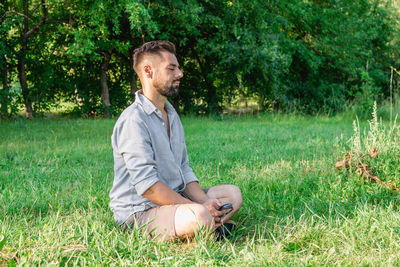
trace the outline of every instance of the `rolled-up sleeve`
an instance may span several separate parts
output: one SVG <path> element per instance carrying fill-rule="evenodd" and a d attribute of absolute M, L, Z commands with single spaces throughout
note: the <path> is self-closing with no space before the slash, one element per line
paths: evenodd
<path fill-rule="evenodd" d="M 181 168 L 186 185 L 192 182 L 198 182 L 198 180 L 192 169 L 189 165 L 189 160 L 186 147 L 185 142 L 183 142 L 183 147 L 184 145 L 182 159 Z"/>
<path fill-rule="evenodd" d="M 159 181 L 156 164 L 154 157 L 154 152 L 147 127 L 143 121 L 136 121 L 128 117 L 125 121 L 121 122 L 119 126 L 115 129 L 114 136 L 114 143 L 115 147 L 122 156 L 125 162 L 130 178 L 130 185 L 134 187 L 138 195 L 142 196 L 144 192 L 157 182 Z"/>

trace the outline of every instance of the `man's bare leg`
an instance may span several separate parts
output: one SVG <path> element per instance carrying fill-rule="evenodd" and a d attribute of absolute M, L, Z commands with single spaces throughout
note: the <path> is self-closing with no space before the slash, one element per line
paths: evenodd
<path fill-rule="evenodd" d="M 175 215 L 175 230 L 178 237 L 181 238 L 193 237 L 196 231 L 197 231 L 201 228 L 209 229 L 214 227 L 214 219 L 206 207 L 200 204 L 181 204 L 177 209 Z M 236 186 L 232 185 L 218 185 L 208 189 L 207 194 L 208 198 L 215 198 L 220 200 L 222 204 L 231 203 L 233 207 L 233 210 L 223 218 L 222 223 L 227 222 L 240 208 L 242 204 L 242 197 L 240 189 Z"/>
<path fill-rule="evenodd" d="M 207 196 L 210 198 L 215 198 L 219 200 L 224 204 L 231 203 L 233 207 L 233 210 L 229 213 L 222 219 L 222 223 L 226 222 L 239 210 L 241 206 L 243 201 L 240 189 L 237 186 L 233 185 L 220 185 L 209 188 L 207 192 Z"/>
<path fill-rule="evenodd" d="M 200 204 L 181 204 L 177 209 L 175 215 L 175 229 L 176 233 L 179 238 L 184 238 L 193 237 L 195 233 L 199 231 L 201 227 L 206 230 L 212 228 L 214 225 L 214 219 L 207 208 Z"/>

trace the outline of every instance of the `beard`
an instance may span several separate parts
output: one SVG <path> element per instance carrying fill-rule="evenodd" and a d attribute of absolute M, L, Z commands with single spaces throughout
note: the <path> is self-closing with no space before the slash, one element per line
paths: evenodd
<path fill-rule="evenodd" d="M 176 80 L 171 81 L 173 82 L 166 82 L 166 83 L 162 85 L 157 83 L 156 82 L 155 87 L 159 93 L 163 96 L 168 97 L 175 97 L 178 93 L 179 84 L 177 85 L 173 85 L 174 82 L 179 81 L 178 79 Z"/>

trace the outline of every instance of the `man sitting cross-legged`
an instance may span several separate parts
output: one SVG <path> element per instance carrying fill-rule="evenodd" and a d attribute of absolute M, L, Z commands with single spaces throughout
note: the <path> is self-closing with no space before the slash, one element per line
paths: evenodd
<path fill-rule="evenodd" d="M 114 180 L 110 195 L 110 206 L 116 220 L 121 226 L 143 226 L 144 231 L 160 239 L 172 240 L 176 238 L 192 237 L 199 228 L 214 230 L 227 222 L 232 215 L 238 211 L 242 204 L 242 197 L 239 187 L 232 185 L 220 185 L 205 189 L 201 188 L 195 175 L 189 165 L 182 124 L 173 106 L 167 101 L 167 97 L 177 96 L 180 79 L 183 75 L 180 69 L 175 53 L 175 46 L 167 41 L 153 41 L 144 44 L 134 52 L 134 69 L 138 75 L 143 89 L 135 94 L 135 102 L 124 111 L 116 122 L 111 139 L 112 143 L 114 160 Z M 219 211 L 220 206 L 227 203 L 232 203 L 233 211 L 221 218 L 225 211 Z"/>

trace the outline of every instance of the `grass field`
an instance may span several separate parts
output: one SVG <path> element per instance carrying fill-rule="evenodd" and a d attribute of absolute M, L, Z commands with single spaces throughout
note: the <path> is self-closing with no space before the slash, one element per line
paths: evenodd
<path fill-rule="evenodd" d="M 52 119 L 27 121 L 18 119 L 14 121 L 0 123 L 0 241 L 0 265 L 94 265 L 219 266 L 312 265 L 400 265 L 400 226 L 399 195 L 378 184 L 365 182 L 356 173 L 349 170 L 339 171 L 333 166 L 339 157 L 353 145 L 347 141 L 353 134 L 352 118 L 335 117 L 331 118 L 276 115 L 253 115 L 255 116 L 206 118 L 182 117 L 191 165 L 204 187 L 222 183 L 236 184 L 241 188 L 244 199 L 243 207 L 233 218 L 238 224 L 238 229 L 230 239 L 220 242 L 199 238 L 190 243 L 180 242 L 171 244 L 147 240 L 137 232 L 128 234 L 116 227 L 108 206 L 108 195 L 113 179 L 113 162 L 110 137 L 115 120 Z M 386 167 L 393 183 L 400 172 L 398 161 L 388 149 L 389 156 L 381 155 L 382 165 L 374 167 L 384 176 Z M 389 145 L 395 152 L 400 150 L 399 140 L 393 139 Z"/>

